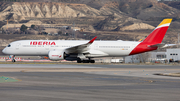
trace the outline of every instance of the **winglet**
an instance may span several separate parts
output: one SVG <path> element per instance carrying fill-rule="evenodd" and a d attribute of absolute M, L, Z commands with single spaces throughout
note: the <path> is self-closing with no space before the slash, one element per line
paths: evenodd
<path fill-rule="evenodd" d="M 98 36 L 95 37 L 88 42 L 89 43 L 93 43 L 94 41 L 97 37 Z"/>
<path fill-rule="evenodd" d="M 141 39 L 137 42 L 141 42 L 143 40 Z"/>

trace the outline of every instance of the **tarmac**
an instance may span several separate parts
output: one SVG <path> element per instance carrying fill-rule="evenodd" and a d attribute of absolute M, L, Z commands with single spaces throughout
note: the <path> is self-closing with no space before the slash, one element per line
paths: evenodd
<path fill-rule="evenodd" d="M 85 64 L 81 65 L 77 64 L 73 65 L 63 64 L 17 64 L 0 64 L 0 77 L 4 77 L 11 78 L 18 80 L 13 82 L 0 82 L 0 101 L 47 101 L 178 101 L 180 92 L 180 77 L 153 75 L 159 73 L 180 73 L 180 66 L 160 65 L 109 65 Z"/>

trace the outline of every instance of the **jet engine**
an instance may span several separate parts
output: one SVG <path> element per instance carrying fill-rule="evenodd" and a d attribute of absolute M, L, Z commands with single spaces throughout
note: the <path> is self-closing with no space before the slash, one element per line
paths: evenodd
<path fill-rule="evenodd" d="M 66 55 L 64 51 L 60 50 L 52 50 L 50 51 L 49 51 L 48 55 L 50 60 L 54 60 L 54 61 L 66 59 L 65 58 Z"/>

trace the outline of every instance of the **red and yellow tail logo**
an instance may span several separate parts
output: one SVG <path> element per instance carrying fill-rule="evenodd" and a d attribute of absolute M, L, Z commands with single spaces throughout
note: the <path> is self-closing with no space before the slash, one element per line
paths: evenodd
<path fill-rule="evenodd" d="M 156 44 L 161 43 L 166 33 L 166 31 L 167 31 L 170 24 L 172 20 L 173 19 L 164 19 L 154 30 L 143 42 L 145 43 L 149 43 Z"/>
<path fill-rule="evenodd" d="M 157 45 L 155 44 L 160 44 L 162 41 L 166 33 L 166 31 L 167 31 L 170 24 L 172 20 L 173 19 L 164 19 L 152 32 L 148 37 L 131 51 L 130 55 L 141 53 L 149 51 L 155 50 L 159 47 L 149 47 L 147 46 Z"/>
<path fill-rule="evenodd" d="M 165 19 L 155 28 L 157 29 L 158 28 L 165 27 L 169 26 L 172 20 L 173 19 Z"/>

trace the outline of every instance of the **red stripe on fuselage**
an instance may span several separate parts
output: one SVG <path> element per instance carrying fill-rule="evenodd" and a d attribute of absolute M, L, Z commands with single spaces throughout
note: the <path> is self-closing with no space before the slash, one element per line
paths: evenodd
<path fill-rule="evenodd" d="M 132 55 L 141 53 L 150 51 L 155 50 L 159 47 L 149 47 L 149 46 L 161 43 L 169 26 L 165 26 L 167 27 L 162 27 L 154 30 L 147 38 L 133 49 L 129 55 Z"/>
<path fill-rule="evenodd" d="M 141 53 L 150 51 L 155 50 L 159 47 L 147 47 L 151 44 L 143 43 L 144 42 L 141 43 L 134 48 L 129 55 L 132 55 Z"/>

